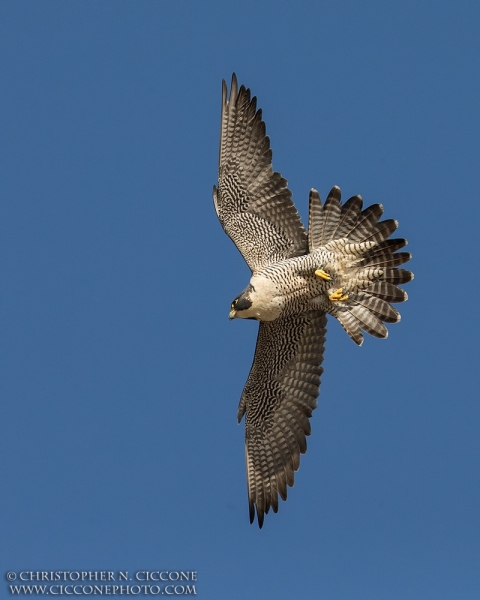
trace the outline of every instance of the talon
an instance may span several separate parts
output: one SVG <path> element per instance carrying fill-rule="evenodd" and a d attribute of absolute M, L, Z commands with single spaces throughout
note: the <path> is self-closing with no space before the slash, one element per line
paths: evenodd
<path fill-rule="evenodd" d="M 329 296 L 329 300 L 333 302 L 338 301 L 344 301 L 348 299 L 348 295 L 344 294 L 343 293 L 343 289 L 339 288 Z"/>
<path fill-rule="evenodd" d="M 319 269 L 315 271 L 315 274 L 316 276 L 325 280 L 328 281 L 331 279 L 330 275 L 321 269 Z"/>

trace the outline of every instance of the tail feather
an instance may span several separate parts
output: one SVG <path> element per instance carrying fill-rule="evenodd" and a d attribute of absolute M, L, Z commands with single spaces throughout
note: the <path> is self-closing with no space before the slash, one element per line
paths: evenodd
<path fill-rule="evenodd" d="M 372 259 L 367 258 L 360 262 L 358 266 L 361 267 L 369 266 L 370 267 L 382 267 L 390 269 L 403 264 L 407 262 L 411 259 L 411 254 L 407 252 L 402 252 L 393 254 L 389 251 L 383 252 L 385 253 L 380 253 Z"/>
<path fill-rule="evenodd" d="M 386 338 L 388 335 L 388 331 L 384 324 L 368 309 L 358 304 L 354 304 L 348 307 L 349 312 L 360 322 L 361 328 L 375 337 L 382 338 Z"/>
<path fill-rule="evenodd" d="M 362 330 L 376 337 L 387 338 L 388 331 L 384 324 L 400 322 L 400 313 L 390 304 L 407 300 L 407 294 L 397 286 L 412 280 L 414 275 L 409 271 L 398 267 L 410 260 L 411 256 L 409 252 L 397 252 L 408 244 L 404 238 L 389 239 L 399 225 L 395 219 L 380 220 L 383 213 L 383 206 L 377 203 L 362 210 L 363 202 L 361 196 L 353 196 L 342 206 L 340 202 L 340 189 L 335 186 L 330 192 L 323 207 L 317 190 L 310 191 L 309 230 L 309 253 L 322 249 L 321 260 L 330 256 L 321 268 L 328 270 L 328 263 L 332 260 L 331 281 L 333 289 L 343 289 L 347 298 L 328 309 L 339 321 L 353 341 L 360 346 L 363 342 Z"/>
<path fill-rule="evenodd" d="M 376 225 L 372 230 L 370 234 L 361 241 L 374 241 L 378 243 L 384 242 L 398 227 L 398 221 L 391 219 L 380 222 Z"/>
<path fill-rule="evenodd" d="M 386 240 L 378 244 L 373 248 L 364 254 L 364 258 L 374 258 L 376 255 L 388 250 L 392 254 L 407 245 L 407 240 L 402 238 L 396 238 L 394 239 Z"/>
<path fill-rule="evenodd" d="M 357 345 L 361 346 L 364 340 L 360 324 L 357 318 L 347 310 L 342 310 L 336 315 L 338 320 L 347 333 L 350 337 Z"/>
<path fill-rule="evenodd" d="M 366 293 L 358 293 L 356 299 L 358 303 L 368 309 L 382 321 L 388 323 L 395 323 L 400 321 L 400 316 L 399 312 L 383 299 L 377 296 L 372 296 Z"/>
<path fill-rule="evenodd" d="M 396 303 L 406 301 L 408 297 L 407 293 L 393 284 L 385 281 L 377 281 L 370 284 L 366 289 L 366 293 L 373 295 L 386 301 L 392 303 Z"/>
<path fill-rule="evenodd" d="M 328 196 L 323 207 L 318 193 L 314 188 L 310 192 L 309 225 L 309 245 L 310 251 L 324 245 L 334 237 L 340 219 L 342 208 L 340 203 L 341 195 L 340 188 L 334 185 Z"/>
<path fill-rule="evenodd" d="M 334 234 L 334 238 L 339 238 L 346 237 L 347 233 L 353 229 L 363 207 L 363 201 L 361 195 L 351 197 L 342 207 L 340 219 L 337 230 Z"/>
<path fill-rule="evenodd" d="M 405 269 L 385 269 L 381 277 L 381 280 L 387 282 L 394 284 L 403 284 L 412 281 L 414 277 L 412 272 Z"/>
<path fill-rule="evenodd" d="M 383 213 L 383 206 L 380 204 L 375 204 L 368 207 L 362 211 L 353 229 L 345 234 L 345 237 L 353 241 L 361 241 L 367 237 L 378 222 Z"/>
<path fill-rule="evenodd" d="M 341 194 L 339 186 L 334 186 L 327 197 L 324 207 L 324 211 L 323 230 L 321 238 L 322 244 L 323 245 L 332 239 L 340 220 L 341 212 L 341 206 L 340 204 Z"/>

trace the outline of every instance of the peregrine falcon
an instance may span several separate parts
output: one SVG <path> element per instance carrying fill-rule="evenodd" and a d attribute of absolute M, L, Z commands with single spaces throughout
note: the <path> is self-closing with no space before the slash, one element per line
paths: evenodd
<path fill-rule="evenodd" d="M 388 333 L 384 324 L 400 321 L 400 314 L 390 304 L 405 301 L 408 295 L 396 285 L 413 280 L 412 272 L 399 268 L 412 257 L 408 252 L 396 252 L 408 244 L 404 238 L 388 239 L 399 225 L 394 219 L 380 221 L 383 205 L 376 204 L 362 210 L 363 199 L 357 194 L 341 205 L 340 189 L 335 185 L 323 205 L 315 188 L 310 191 L 308 233 L 303 226 L 284 178 L 272 169 L 272 153 L 261 111 L 256 109 L 256 100 L 244 86 L 239 87 L 234 73 L 228 98 L 225 80 L 222 85 L 221 127 L 218 184 L 213 190 L 214 206 L 222 227 L 241 253 L 253 273 L 248 286 L 231 303 L 230 318 L 256 319 L 260 322 L 253 364 L 239 403 L 238 422 L 245 414 L 245 445 L 250 523 L 254 520 L 256 510 L 258 525 L 262 527 L 265 513 L 278 511 L 278 496 L 287 500 L 287 486 L 294 485 L 294 471 L 299 469 L 300 455 L 306 452 L 306 438 L 311 432 L 309 419 L 317 405 L 326 331 L 326 314 L 334 315 L 357 346 L 363 343 L 362 330 L 378 338 L 386 338 Z"/>

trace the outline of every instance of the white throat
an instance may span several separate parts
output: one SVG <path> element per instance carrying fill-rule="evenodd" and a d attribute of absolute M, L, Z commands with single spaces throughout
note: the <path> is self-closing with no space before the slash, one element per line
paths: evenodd
<path fill-rule="evenodd" d="M 250 292 L 250 297 L 252 304 L 248 312 L 254 317 L 263 321 L 272 321 L 279 317 L 282 311 L 284 302 L 281 292 L 277 287 L 274 282 L 263 275 L 253 275 L 250 281 L 251 286 L 255 289 Z"/>

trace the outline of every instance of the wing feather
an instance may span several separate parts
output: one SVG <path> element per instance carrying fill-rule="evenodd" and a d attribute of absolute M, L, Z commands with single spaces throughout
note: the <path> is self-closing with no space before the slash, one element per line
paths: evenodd
<path fill-rule="evenodd" d="M 238 416 L 240 420 L 246 412 L 246 460 L 250 518 L 253 522 L 256 509 L 259 526 L 263 524 L 264 516 L 272 506 L 275 513 L 278 508 L 278 493 L 285 501 L 287 494 L 287 484 L 293 487 L 295 470 L 299 469 L 300 455 L 306 452 L 306 436 L 310 435 L 310 417 L 317 404 L 322 366 L 326 328 L 326 315 L 321 311 L 314 310 L 294 316 L 280 317 L 276 321 L 260 323 L 254 361 L 240 403 Z"/>
<path fill-rule="evenodd" d="M 224 229 L 240 251 L 250 268 L 255 272 L 267 264 L 288 258 L 305 254 L 307 250 L 307 235 L 293 202 L 285 179 L 272 170 L 272 153 L 261 110 L 256 111 L 256 98 L 251 99 L 249 90 L 243 86 L 239 87 L 234 73 L 228 99 L 226 82 L 222 83 L 222 106 L 218 189 L 214 187 L 214 204 L 217 215 Z"/>

